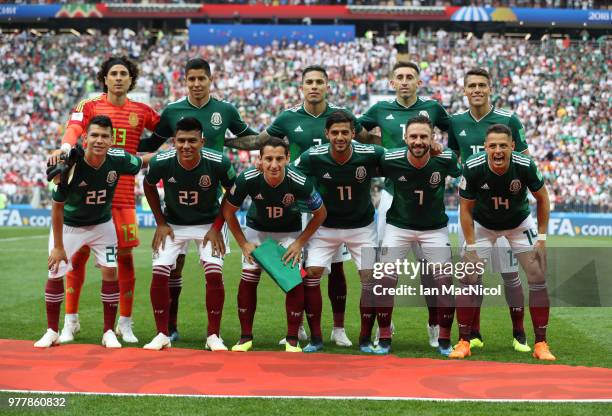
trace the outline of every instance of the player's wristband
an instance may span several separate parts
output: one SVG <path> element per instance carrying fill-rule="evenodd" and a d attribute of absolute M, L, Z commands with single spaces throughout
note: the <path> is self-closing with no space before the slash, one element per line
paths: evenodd
<path fill-rule="evenodd" d="M 475 243 L 473 244 L 467 244 L 466 247 L 466 251 L 476 251 L 477 248 Z"/>
<path fill-rule="evenodd" d="M 217 231 L 221 231 L 222 228 L 225 221 L 223 217 L 220 217 L 216 218 L 211 227 Z"/>
<path fill-rule="evenodd" d="M 538 234 L 537 239 L 537 241 L 546 241 L 547 239 L 547 234 Z"/>

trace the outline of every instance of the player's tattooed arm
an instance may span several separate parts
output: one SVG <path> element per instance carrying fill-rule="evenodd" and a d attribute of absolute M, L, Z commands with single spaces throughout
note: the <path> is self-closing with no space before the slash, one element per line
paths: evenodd
<path fill-rule="evenodd" d="M 174 238 L 173 230 L 167 222 L 162 212 L 160 197 L 156 185 L 150 185 L 145 177 L 143 184 L 143 188 L 145 196 L 146 197 L 152 212 L 156 220 L 157 226 L 152 243 L 152 248 L 154 252 L 158 251 L 160 247 L 165 248 L 165 241 L 168 236 L 173 240 Z"/>
<path fill-rule="evenodd" d="M 68 261 L 63 242 L 64 207 L 64 202 L 53 201 L 52 205 L 51 218 L 54 242 L 54 246 L 50 253 L 48 260 L 48 269 L 51 271 L 56 272 L 59 266 L 62 261 L 68 263 Z"/>
<path fill-rule="evenodd" d="M 356 140 L 364 144 L 371 144 L 382 145 L 382 140 L 380 136 L 369 133 L 364 127 L 356 136 Z"/>
<path fill-rule="evenodd" d="M 263 144 L 271 137 L 265 130 L 260 133 L 256 135 L 250 135 L 239 137 L 234 138 L 226 139 L 224 144 L 228 147 L 241 150 L 257 150 L 261 148 Z"/>

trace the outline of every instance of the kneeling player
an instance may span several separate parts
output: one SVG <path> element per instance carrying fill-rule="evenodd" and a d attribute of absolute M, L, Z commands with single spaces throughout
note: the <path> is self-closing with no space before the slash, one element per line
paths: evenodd
<path fill-rule="evenodd" d="M 260 150 L 261 162 L 261 171 L 254 169 L 247 169 L 239 175 L 234 186 L 227 197 L 227 202 L 222 209 L 225 219 L 243 252 L 242 276 L 240 282 L 237 301 L 239 318 L 241 326 L 241 337 L 238 343 L 232 347 L 232 351 L 249 351 L 253 345 L 253 337 L 252 330 L 257 300 L 257 288 L 262 270 L 253 260 L 251 252 L 267 238 L 271 238 L 287 248 L 284 258 L 285 262 L 299 265 L 302 248 L 326 217 L 326 209 L 320 196 L 308 179 L 300 173 L 286 167 L 289 160 L 289 147 L 282 139 L 270 138 Z M 286 294 L 287 333 L 285 348 L 287 352 L 301 352 L 298 342 L 298 329 L 301 323 L 304 304 L 304 289 L 301 283 Z M 252 203 L 247 214 L 247 224 L 246 233 L 242 232 L 235 214 L 248 194 L 251 198 Z M 298 201 L 304 202 L 313 215 L 305 229 L 301 232 L 301 215 L 297 206 Z"/>
<path fill-rule="evenodd" d="M 169 278 L 171 270 L 178 256 L 191 241 L 195 241 L 199 248 L 200 260 L 205 272 L 206 286 L 206 307 L 208 315 L 208 329 L 205 347 L 214 351 L 227 350 L 219 336 L 224 297 L 224 287 L 221 273 L 225 248 L 221 231 L 223 221 L 217 196 L 219 183 L 228 190 L 234 183 L 235 172 L 228 158 L 211 149 L 203 149 L 204 143 L 201 124 L 197 119 L 189 117 L 179 120 L 173 140 L 175 149 L 160 153 L 151 160 L 151 165 L 143 183 L 145 195 L 157 222 L 153 243 L 153 274 L 150 293 L 158 334 L 143 348 L 157 350 L 170 346 L 169 330 Z M 166 214 L 162 213 L 156 184 L 163 179 Z"/>
<path fill-rule="evenodd" d="M 546 254 L 545 243 L 550 211 L 548 194 L 542 176 L 533 160 L 529 157 L 513 151 L 514 145 L 510 129 L 504 125 L 497 124 L 489 127 L 485 140 L 485 152 L 477 153 L 467 158 L 460 187 L 461 205 L 460 219 L 466 242 L 466 261 L 475 262 L 488 257 L 497 238 L 506 237 L 528 278 L 530 311 L 535 334 L 534 358 L 544 360 L 556 360 L 547 345 L 546 336 L 549 314 L 549 299 L 546 284 Z M 463 294 L 457 296 L 457 316 L 461 339 L 449 357 L 462 358 L 471 355 L 469 339 L 473 319 L 475 295 Z M 527 195 L 527 187 L 537 200 L 537 230 L 530 213 Z M 473 284 L 475 279 L 465 279 L 461 283 L 463 287 Z"/>
<path fill-rule="evenodd" d="M 40 340 L 35 343 L 35 347 L 45 348 L 59 343 L 58 329 L 60 308 L 64 295 L 63 277 L 72 266 L 69 260 L 80 249 L 85 246 L 93 251 L 102 275 L 102 286 L 101 295 L 104 313 L 104 326 L 102 344 L 108 348 L 121 348 L 113 329 L 119 301 L 119 291 L 116 254 L 117 238 L 111 215 L 111 203 L 121 174 L 136 175 L 143 164 L 143 160 L 119 149 L 111 149 L 113 128 L 110 118 L 103 116 L 94 116 L 87 126 L 87 135 L 84 141 L 86 148 L 84 159 L 76 163 L 72 179 L 69 184 L 61 182 L 53 193 L 52 218 L 52 228 L 49 241 L 49 277 L 45 290 L 48 330 Z"/>
<path fill-rule="evenodd" d="M 387 218 L 382 245 L 381 263 L 390 263 L 405 259 L 412 245 L 417 242 L 424 258 L 432 269 L 433 286 L 437 287 L 439 294 L 436 299 L 439 326 L 438 347 L 441 354 L 448 355 L 451 351 L 450 335 L 454 312 L 452 296 L 444 295 L 442 288 L 452 286 L 452 275 L 442 272 L 451 261 L 450 239 L 447 226 L 448 218 L 445 212 L 444 202 L 445 176 L 459 177 L 461 170 L 457 158 L 450 149 L 434 157 L 430 155 L 433 132 L 433 127 L 428 117 L 418 116 L 407 121 L 404 139 L 408 148 L 388 150 L 381 160 L 381 171 L 393 184 L 395 192 L 391 206 L 387 213 Z M 383 286 L 395 287 L 398 275 L 384 276 Z M 382 344 L 382 338 L 387 338 L 386 344 L 390 345 L 392 329 L 380 327 Z M 393 306 L 393 296 L 383 306 L 391 315 Z"/>

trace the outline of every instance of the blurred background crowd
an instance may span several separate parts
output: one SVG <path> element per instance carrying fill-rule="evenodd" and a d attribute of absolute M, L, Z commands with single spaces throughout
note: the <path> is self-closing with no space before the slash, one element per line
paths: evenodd
<path fill-rule="evenodd" d="M 234 42 L 224 47 L 189 47 L 186 37 L 145 31 L 137 34 L 126 28 L 103 35 L 37 34 L 27 31 L 3 34 L 0 51 L 0 204 L 29 204 L 35 207 L 48 206 L 49 194 L 44 174 L 47 155 L 57 147 L 72 107 L 81 99 L 100 90 L 94 79 L 100 63 L 111 54 L 127 54 L 137 62 L 141 73 L 136 90 L 150 97 L 150 104 L 160 112 L 169 102 L 185 95 L 182 68 L 189 58 L 199 56 L 211 62 L 214 77 L 213 94 L 234 104 L 251 128 L 261 131 L 284 109 L 301 103 L 299 87 L 300 69 L 317 62 L 327 67 L 330 77 L 329 101 L 350 108 L 357 116 L 369 108 L 371 94 L 390 94 L 388 80 L 390 68 L 398 58 L 395 38 L 370 36 L 339 45 L 319 44 L 314 46 L 292 43 L 277 43 L 268 48 Z M 482 39 L 441 31 L 421 30 L 418 35 L 408 38 L 399 58 L 416 62 L 421 66 L 423 86 L 419 93 L 437 99 L 452 113 L 466 108 L 462 88 L 463 75 L 472 66 L 485 66 L 494 76 L 494 105 L 515 111 L 525 126 L 530 151 L 545 175 L 556 211 L 609 212 L 611 207 L 610 113 L 612 79 L 609 74 L 611 43 L 602 38 L 577 41 L 562 39 L 527 40 L 523 38 L 484 35 Z M 250 164 L 254 157 L 246 152 L 229 152 L 239 171 Z M 456 188 L 448 189 L 448 205 L 456 205 Z"/>

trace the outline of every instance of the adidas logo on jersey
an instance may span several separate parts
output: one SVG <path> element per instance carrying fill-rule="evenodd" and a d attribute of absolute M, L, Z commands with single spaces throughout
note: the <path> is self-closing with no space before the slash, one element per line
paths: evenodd
<path fill-rule="evenodd" d="M 167 181 L 170 183 L 177 183 L 177 182 L 174 177 L 172 177 Z"/>
<path fill-rule="evenodd" d="M 407 178 L 406 180 L 405 176 L 402 176 L 398 178 L 398 181 L 405 182 L 407 182 Z"/>
<path fill-rule="evenodd" d="M 384 119 L 389 120 L 394 120 L 394 116 L 391 114 L 390 114 Z"/>
<path fill-rule="evenodd" d="M 264 199 L 262 195 L 260 193 L 256 195 L 255 198 L 257 200 L 262 200 Z"/>
<path fill-rule="evenodd" d="M 79 187 L 83 187 L 87 186 L 87 184 L 84 180 L 77 186 Z"/>
<path fill-rule="evenodd" d="M 481 189 L 488 190 L 490 189 L 487 183 L 485 183 L 481 188 Z"/>
<path fill-rule="evenodd" d="M 323 175 L 323 178 L 328 179 L 332 179 L 331 175 L 327 172 Z"/>
<path fill-rule="evenodd" d="M 297 129 L 296 127 L 294 131 L 295 132 L 303 132 L 303 128 L 302 130 L 301 126 L 298 125 Z"/>
<path fill-rule="evenodd" d="M 459 135 L 460 136 L 464 137 L 467 136 L 466 131 L 464 130 L 462 130 Z"/>

